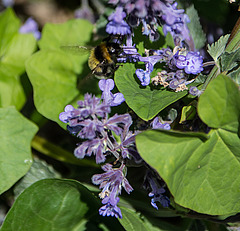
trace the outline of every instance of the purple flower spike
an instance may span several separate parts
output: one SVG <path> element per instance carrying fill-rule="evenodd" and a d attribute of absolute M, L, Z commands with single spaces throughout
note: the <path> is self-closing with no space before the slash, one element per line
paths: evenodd
<path fill-rule="evenodd" d="M 123 170 L 125 167 L 124 163 L 120 168 L 113 169 L 111 164 L 107 164 L 102 167 L 102 169 L 106 172 L 102 174 L 97 174 L 93 175 L 92 180 L 93 183 L 97 185 L 101 185 L 99 187 L 103 191 L 99 194 L 103 204 L 105 204 L 105 205 L 101 207 L 99 211 L 100 215 L 107 216 L 114 216 L 120 218 L 122 218 L 121 212 L 119 208 L 116 206 L 119 201 L 119 197 L 118 196 L 121 192 L 122 186 L 128 194 L 133 190 L 133 189 L 126 178 L 123 172 Z"/>
<path fill-rule="evenodd" d="M 124 20 L 125 16 L 126 18 L 126 13 L 124 12 L 122 7 L 117 7 L 115 12 L 110 15 L 108 19 L 109 21 L 109 22 L 106 27 L 106 32 L 109 34 L 114 34 L 126 35 L 131 33 L 131 31 L 130 27 Z"/>
<path fill-rule="evenodd" d="M 19 32 L 20 33 L 24 34 L 28 33 L 32 33 L 37 40 L 39 40 L 41 38 L 41 34 L 38 30 L 38 25 L 34 19 L 30 18 L 28 18 L 24 24 L 20 27 Z"/>
<path fill-rule="evenodd" d="M 149 85 L 150 81 L 150 73 L 146 71 L 145 71 L 142 69 L 137 69 L 136 72 L 135 72 L 138 78 L 141 82 L 141 85 L 144 86 L 145 86 Z"/>
<path fill-rule="evenodd" d="M 99 81 L 99 87 L 102 92 L 102 97 L 105 104 L 112 106 L 117 106 L 121 104 L 121 103 L 125 101 L 123 94 L 121 93 L 112 94 L 111 91 L 114 87 L 114 81 L 111 79 L 103 79 Z"/>

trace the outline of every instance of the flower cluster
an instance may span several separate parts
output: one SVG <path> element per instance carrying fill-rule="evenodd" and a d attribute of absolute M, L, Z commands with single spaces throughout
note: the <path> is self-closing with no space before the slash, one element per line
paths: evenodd
<path fill-rule="evenodd" d="M 163 31 L 165 35 L 169 32 L 172 34 L 173 38 L 178 37 L 184 40 L 190 40 L 189 31 L 186 24 L 190 21 L 187 16 L 182 9 L 177 9 L 177 3 L 172 0 L 138 0 L 134 1 L 116 0 L 109 0 L 108 2 L 116 6 L 115 12 L 111 14 L 108 18 L 109 22 L 106 27 L 107 33 L 116 35 L 114 34 L 126 35 L 131 33 L 131 28 L 137 27 L 141 24 L 143 28 L 142 33 L 148 36 L 153 41 L 159 39 L 159 34 L 157 31 L 158 26 L 163 25 Z"/>
<path fill-rule="evenodd" d="M 59 115 L 60 120 L 68 124 L 68 129 L 71 133 L 84 140 L 74 151 L 75 156 L 79 158 L 83 158 L 87 156 L 95 155 L 96 159 L 96 163 L 101 163 L 105 161 L 107 152 L 111 152 L 117 159 L 119 157 L 121 149 L 125 149 L 122 151 L 126 154 L 125 145 L 119 145 L 115 141 L 113 134 L 109 139 L 109 133 L 114 132 L 118 136 L 125 137 L 132 122 L 130 115 L 126 114 L 120 115 L 116 114 L 109 118 L 110 106 L 116 106 L 120 104 L 125 100 L 121 93 L 112 94 L 111 91 L 114 87 L 114 83 L 112 79 L 105 80 L 105 79 L 99 81 L 99 86 L 102 91 L 102 100 L 89 94 L 85 95 L 84 101 L 78 101 L 78 108 L 75 108 L 71 105 L 67 105 L 64 112 Z M 128 156 L 124 153 L 124 157 Z"/>
<path fill-rule="evenodd" d="M 99 187 L 102 191 L 99 195 L 102 200 L 103 205 L 99 210 L 99 214 L 105 216 L 114 216 L 117 218 L 122 218 L 121 211 L 117 205 L 120 199 L 119 198 L 122 188 L 129 194 L 133 189 L 126 178 L 127 166 L 126 168 L 125 160 L 131 158 L 136 164 L 144 162 L 138 153 L 135 146 L 135 135 L 129 129 L 132 123 L 132 120 L 129 114 L 124 114 L 120 115 L 116 114 L 111 117 L 109 116 L 112 106 L 116 106 L 124 102 L 124 96 L 120 93 L 113 94 L 114 82 L 112 79 L 103 79 L 99 81 L 99 87 L 102 91 L 102 95 L 101 99 L 86 93 L 84 101 L 78 101 L 78 108 L 75 108 L 71 105 L 67 105 L 64 112 L 60 113 L 59 118 L 62 122 L 67 123 L 67 127 L 70 133 L 71 133 L 83 140 L 78 145 L 74 152 L 75 156 L 82 159 L 86 156 L 94 155 L 98 164 L 105 162 L 107 155 L 113 155 L 121 165 L 118 167 L 108 163 L 101 167 L 105 173 L 93 175 L 92 182 Z M 170 125 L 167 123 L 161 123 L 157 116 L 153 121 L 151 125 L 153 129 L 170 129 Z M 152 206 L 156 208 L 155 202 L 159 200 L 159 191 L 152 185 L 152 193 L 148 195 L 153 196 L 152 202 Z M 165 198 L 162 194 L 165 190 L 161 189 L 161 201 Z M 120 136 L 117 142 L 116 136 Z M 151 176 L 147 178 L 150 180 Z M 164 206 L 168 205 L 166 202 Z"/>
<path fill-rule="evenodd" d="M 133 55 L 135 61 L 140 61 L 145 63 L 145 70 L 141 69 L 137 69 L 135 73 L 140 81 L 142 86 L 148 86 L 151 80 L 150 76 L 154 68 L 155 64 L 160 63 L 165 63 L 166 67 L 164 71 L 159 72 L 156 77 L 152 78 L 152 81 L 154 85 L 162 84 L 165 87 L 170 86 L 168 87 L 176 91 L 180 91 L 188 89 L 186 85 L 194 81 L 194 79 L 189 81 L 190 74 L 195 75 L 203 71 L 203 58 L 199 52 L 190 52 L 192 51 L 187 52 L 186 49 L 181 48 L 177 45 L 173 50 L 173 51 L 169 48 L 165 48 L 158 50 L 148 51 L 147 56 L 142 56 L 133 49 L 132 57 Z M 130 51 L 128 51 L 127 55 L 130 55 Z M 124 47 L 123 50 L 126 54 Z M 153 55 L 149 55 L 150 52 Z"/>
<path fill-rule="evenodd" d="M 129 114 L 120 115 L 116 114 L 111 117 L 109 115 L 112 106 L 116 106 L 120 104 L 124 101 L 124 96 L 120 93 L 113 94 L 111 91 L 114 87 L 114 82 L 111 78 L 107 80 L 103 79 L 99 81 L 99 88 L 103 91 L 101 99 L 89 94 L 85 95 L 84 101 L 78 101 L 78 108 L 75 108 L 71 105 L 67 105 L 64 112 L 60 113 L 59 118 L 63 123 L 68 123 L 67 127 L 70 132 L 83 140 L 74 151 L 75 156 L 82 159 L 86 156 L 96 155 L 95 156 L 97 164 L 105 162 L 107 154 L 111 154 L 118 160 L 128 158 L 135 141 L 135 136 L 128 130 L 132 123 L 132 120 Z M 100 195 L 100 197 L 104 206 L 99 209 L 100 215 L 114 216 L 120 218 L 122 217 L 121 212 L 117 205 L 119 198 L 118 196 L 121 192 L 122 186 L 129 194 L 133 189 L 124 176 L 125 166 L 122 161 L 122 164 L 120 168 L 113 168 L 113 166 L 109 164 L 104 165 L 102 168 L 106 173 L 93 176 L 92 180 L 94 184 L 100 184 L 100 189 L 104 189 Z M 117 142 L 113 134 L 120 137 L 121 144 Z"/>

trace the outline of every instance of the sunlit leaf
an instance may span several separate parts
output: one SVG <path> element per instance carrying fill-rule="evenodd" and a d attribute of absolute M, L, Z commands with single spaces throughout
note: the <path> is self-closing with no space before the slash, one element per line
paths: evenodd
<path fill-rule="evenodd" d="M 29 121 L 20 114 L 16 109 L 12 107 L 6 108 L 0 108 L 0 141 L 1 151 L 0 155 L 1 163 L 0 168 L 2 179 L 0 186 L 0 193 L 2 193 L 8 189 L 14 184 L 23 176 L 25 175 L 31 166 L 32 162 L 31 150 L 30 147 L 31 141 L 34 135 L 37 131 L 37 127 L 33 123 Z"/>

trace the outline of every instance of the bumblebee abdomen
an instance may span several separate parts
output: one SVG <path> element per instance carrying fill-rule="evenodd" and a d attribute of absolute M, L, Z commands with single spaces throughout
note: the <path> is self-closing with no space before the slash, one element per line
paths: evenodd
<path fill-rule="evenodd" d="M 100 59 L 99 61 L 95 55 L 95 49 L 92 49 L 88 60 L 88 64 L 90 69 L 92 70 L 96 68 L 101 62 Z"/>

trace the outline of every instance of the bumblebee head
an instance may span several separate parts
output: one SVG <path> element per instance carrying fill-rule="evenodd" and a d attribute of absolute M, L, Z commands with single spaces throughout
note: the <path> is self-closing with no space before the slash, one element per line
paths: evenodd
<path fill-rule="evenodd" d="M 112 54 L 118 55 L 121 51 L 120 45 L 117 43 L 109 43 L 110 44 L 107 44 L 108 51 L 111 55 Z"/>

